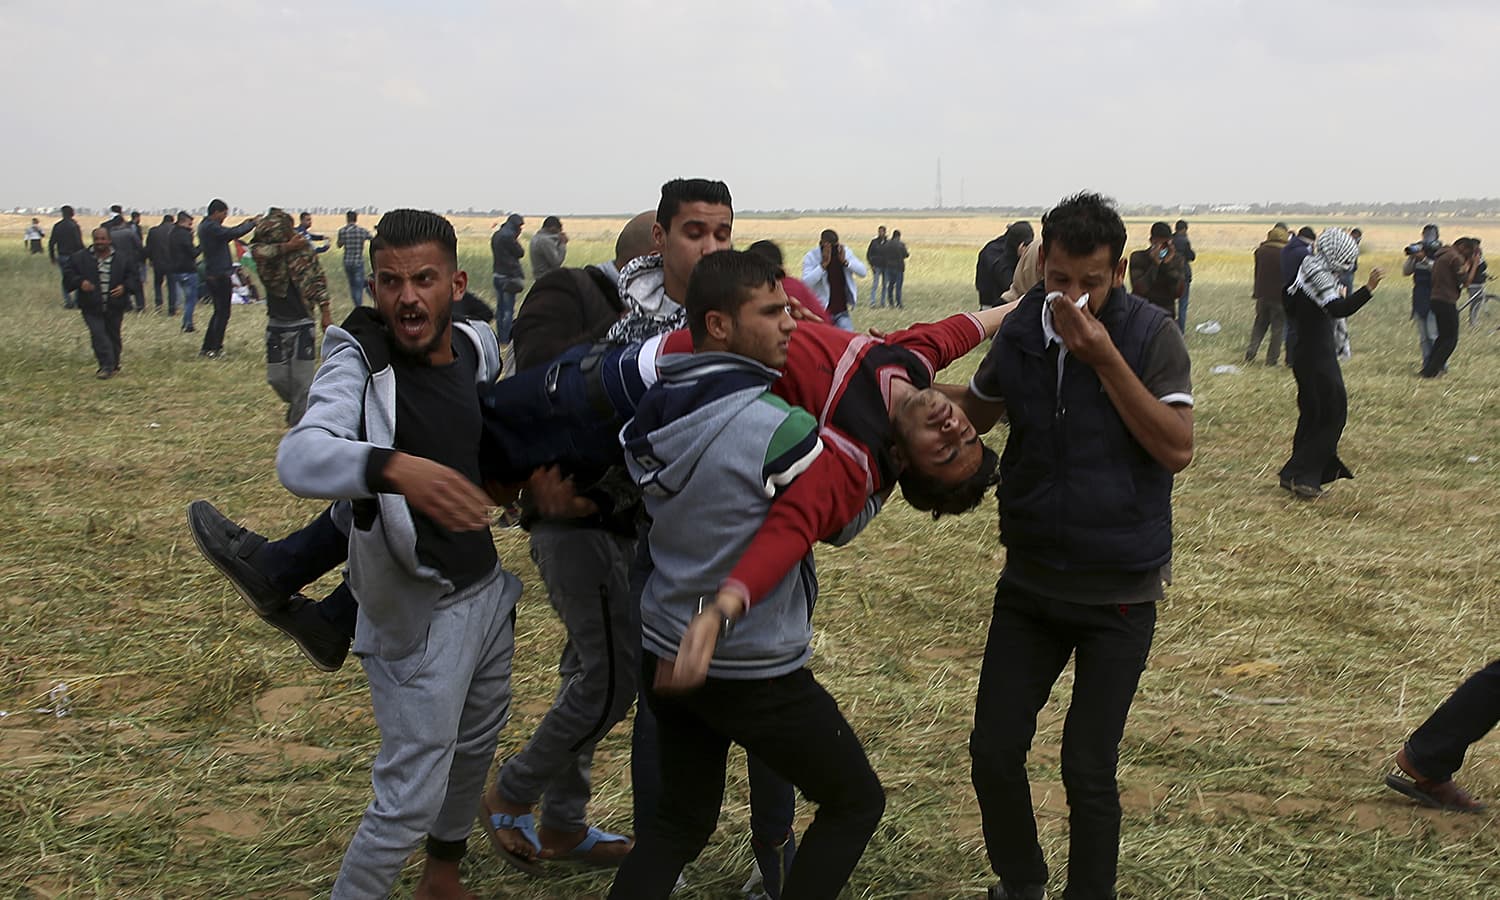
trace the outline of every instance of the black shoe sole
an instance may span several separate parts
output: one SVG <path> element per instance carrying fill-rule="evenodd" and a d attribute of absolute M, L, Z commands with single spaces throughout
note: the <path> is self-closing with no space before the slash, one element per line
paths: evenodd
<path fill-rule="evenodd" d="M 189 504 L 187 512 L 187 524 L 196 546 L 204 558 L 208 561 L 227 579 L 244 601 L 257 616 L 266 619 L 276 610 L 265 610 L 255 597 L 255 593 L 242 583 L 237 574 L 219 562 L 206 546 L 197 526 L 194 513 L 200 506 L 212 508 L 212 504 L 202 500 L 196 500 Z M 280 606 L 284 606 L 286 602 L 285 598 L 280 601 Z"/>
<path fill-rule="evenodd" d="M 294 643 L 307 660 L 318 670 L 329 673 L 337 672 L 347 658 L 348 648 L 347 643 L 336 662 L 329 662 L 320 657 L 310 646 L 308 641 L 300 634 L 277 621 L 274 616 L 262 616 L 265 621 L 277 629 Z"/>

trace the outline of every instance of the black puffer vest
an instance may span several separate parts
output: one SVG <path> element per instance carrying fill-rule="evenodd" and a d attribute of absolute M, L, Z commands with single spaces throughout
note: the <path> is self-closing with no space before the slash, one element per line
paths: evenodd
<path fill-rule="evenodd" d="M 1003 324 L 995 340 L 1004 346 L 998 370 L 1009 420 L 1009 436 L 1000 464 L 1000 534 L 1009 552 L 1056 570 L 1075 572 L 1144 571 L 1167 564 L 1172 554 L 1171 495 L 1173 476 L 1132 437 L 1091 366 L 1069 357 L 1058 377 L 1059 345 L 1045 347 L 1041 319 L 1045 288 L 1040 285 L 1029 292 Z M 1159 328 L 1172 325 L 1166 314 L 1148 302 L 1116 287 L 1098 316 L 1129 366 L 1140 377 L 1147 346 Z"/>

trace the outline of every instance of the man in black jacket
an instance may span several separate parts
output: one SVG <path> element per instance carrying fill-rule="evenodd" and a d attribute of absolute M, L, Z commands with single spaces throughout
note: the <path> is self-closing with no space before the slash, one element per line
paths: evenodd
<path fill-rule="evenodd" d="M 185 211 L 180 211 L 168 238 L 169 313 L 175 316 L 180 302 L 183 313 L 182 332 L 193 332 L 192 314 L 197 301 L 199 287 L 196 259 L 200 252 L 193 239 L 193 217 Z"/>
<path fill-rule="evenodd" d="M 48 240 L 49 260 L 58 265 L 63 277 L 63 304 L 66 309 L 76 308 L 75 294 L 66 285 L 66 262 L 71 256 L 84 248 L 80 228 L 75 218 L 75 210 L 69 205 L 63 205 L 61 209 L 61 218 L 53 227 Z"/>
<path fill-rule="evenodd" d="M 521 215 L 513 212 L 491 237 L 493 283 L 497 294 L 495 331 L 502 350 L 507 375 L 514 371 L 514 361 L 510 346 L 511 332 L 517 297 L 524 285 L 524 271 L 520 262 L 526 252 L 518 240 L 525 223 Z"/>
<path fill-rule="evenodd" d="M 230 247 L 231 242 L 249 233 L 259 221 L 259 216 L 252 217 L 231 228 L 223 225 L 228 213 L 228 205 L 221 199 L 215 198 L 208 206 L 208 213 L 199 227 L 200 250 L 204 258 L 204 281 L 215 307 L 198 356 L 215 360 L 222 355 L 224 337 L 231 312 L 232 287 L 231 278 L 233 263 Z"/>
<path fill-rule="evenodd" d="M 64 288 L 78 291 L 78 307 L 89 330 L 92 347 L 98 364 L 97 379 L 109 379 L 119 372 L 122 348 L 121 325 L 124 312 L 130 307 L 129 295 L 140 288 L 138 270 L 127 255 L 117 252 L 112 246 L 110 230 L 100 227 L 92 233 L 92 250 L 80 250 L 67 259 L 64 265 Z"/>
<path fill-rule="evenodd" d="M 990 865 L 1002 882 L 990 890 L 990 900 L 1041 900 L 1049 874 L 1037 832 L 1026 768 L 1038 714 L 1071 655 L 1076 674 L 1061 748 L 1062 774 L 1069 810 L 1068 898 L 1114 898 L 1121 816 L 1116 775 L 1119 742 L 1153 637 L 1157 603 L 1170 576 L 1172 475 L 1189 465 L 1194 447 L 1189 354 L 1171 313 L 1124 291 L 1126 228 L 1111 203 L 1094 193 L 1066 199 L 1043 218 L 1040 256 L 1044 282 L 1026 294 L 1001 327 L 970 384 L 965 404 L 975 428 L 985 432 L 1004 412 L 1009 418 L 1008 440 L 1000 466 L 1000 535 L 1007 557 L 997 587 L 979 685 L 969 752 Z"/>
<path fill-rule="evenodd" d="M 146 256 L 151 266 L 156 311 L 160 314 L 163 304 L 162 287 L 170 271 L 170 235 L 174 227 L 173 216 L 164 215 L 161 223 L 151 228 L 146 238 L 145 247 Z"/>

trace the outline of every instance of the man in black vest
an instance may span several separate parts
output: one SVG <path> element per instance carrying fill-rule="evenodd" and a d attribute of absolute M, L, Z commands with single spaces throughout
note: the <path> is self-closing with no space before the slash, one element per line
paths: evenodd
<path fill-rule="evenodd" d="M 989 860 L 1001 883 L 990 889 L 989 898 L 1043 898 L 1048 871 L 1038 837 L 1025 767 L 1038 713 L 1070 656 L 1075 656 L 1075 681 L 1061 748 L 1063 780 L 1071 813 L 1067 898 L 1114 898 L 1121 814 L 1115 772 L 1125 720 L 1153 638 L 1157 602 L 1170 575 L 1172 476 L 1190 464 L 1194 448 L 1189 356 L 1171 313 L 1124 291 L 1126 230 L 1111 202 L 1093 193 L 1065 199 L 1042 220 L 1042 280 L 1007 318 L 971 382 L 965 404 L 975 427 L 983 432 L 1006 413 L 1010 431 L 1000 466 L 1000 536 L 1008 554 L 997 587 L 969 748 Z"/>

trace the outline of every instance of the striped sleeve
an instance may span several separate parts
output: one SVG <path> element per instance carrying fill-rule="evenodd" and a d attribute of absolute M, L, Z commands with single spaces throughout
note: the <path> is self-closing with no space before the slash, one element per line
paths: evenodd
<path fill-rule="evenodd" d="M 782 421 L 767 443 L 762 470 L 762 480 L 766 497 L 771 498 L 808 468 L 822 451 L 823 446 L 818 434 L 817 422 L 811 414 L 799 407 L 790 406 L 782 399 L 767 392 L 760 401 L 773 407 L 783 414 Z"/>

